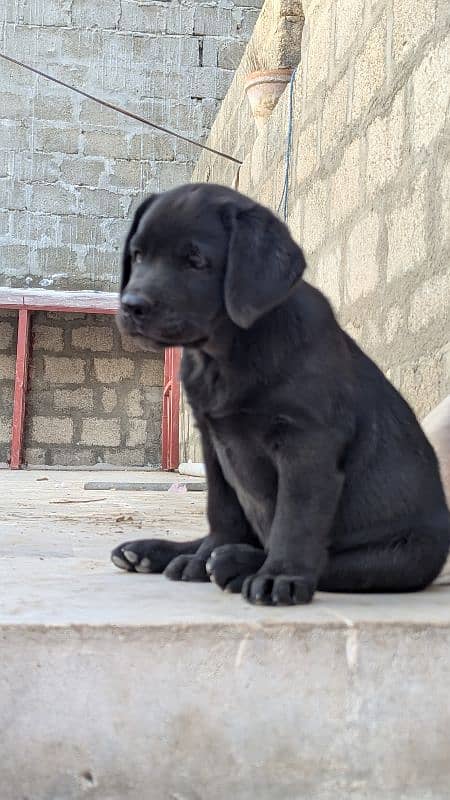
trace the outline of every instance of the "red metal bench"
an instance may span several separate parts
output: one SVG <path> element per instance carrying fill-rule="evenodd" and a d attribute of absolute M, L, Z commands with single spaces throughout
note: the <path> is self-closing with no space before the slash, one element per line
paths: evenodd
<path fill-rule="evenodd" d="M 118 307 L 118 296 L 114 293 L 85 291 L 75 292 L 32 289 L 28 290 L 0 288 L 0 309 L 18 310 L 18 327 L 12 429 L 10 459 L 10 469 L 17 469 L 21 468 L 26 404 L 27 379 L 28 375 L 30 327 L 31 314 L 35 311 L 49 311 L 65 313 L 104 314 L 115 314 Z M 181 355 L 180 350 L 167 350 L 165 354 L 162 431 L 162 467 L 167 470 L 176 469 L 179 462 L 179 418 L 180 388 L 178 375 Z"/>

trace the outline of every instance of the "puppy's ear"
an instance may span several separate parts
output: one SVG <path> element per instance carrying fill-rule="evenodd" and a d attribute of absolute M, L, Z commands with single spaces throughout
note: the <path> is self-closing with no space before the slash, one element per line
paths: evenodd
<path fill-rule="evenodd" d="M 130 243 L 132 238 L 138 227 L 140 221 L 144 214 L 158 196 L 156 193 L 148 197 L 140 204 L 136 210 L 131 226 L 129 230 L 124 244 L 122 258 L 122 267 L 120 289 L 120 294 L 122 294 L 129 281 L 131 270 L 131 260 Z"/>
<path fill-rule="evenodd" d="M 300 281 L 306 265 L 302 251 L 292 238 L 286 225 L 267 209 L 256 204 L 252 205 L 242 211 L 235 207 L 224 208 L 226 224 L 230 229 L 228 258 L 224 289 L 225 304 L 228 315 L 240 328 L 248 328 L 260 317 L 284 301 Z"/>

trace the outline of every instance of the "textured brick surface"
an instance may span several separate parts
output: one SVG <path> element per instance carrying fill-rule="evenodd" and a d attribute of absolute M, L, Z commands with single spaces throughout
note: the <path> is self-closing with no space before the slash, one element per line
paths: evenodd
<path fill-rule="evenodd" d="M 100 315 L 59 314 L 39 312 L 33 316 L 33 330 L 39 334 L 40 347 L 33 347 L 27 404 L 24 457 L 28 465 L 93 466 L 100 463 L 127 466 L 159 466 L 161 459 L 161 430 L 163 363 L 162 356 L 150 355 L 151 368 L 145 369 L 149 355 L 141 351 L 124 352 L 121 345 L 122 339 L 113 318 Z M 0 326 L 11 326 L 12 334 L 8 351 L 0 351 L 0 464 L 8 460 L 14 367 L 15 329 L 15 314 L 0 314 Z M 142 370 L 146 372 L 148 384 L 138 388 L 135 383 Z M 58 353 L 48 354 L 53 339 L 58 342 Z M 2 357 L 6 361 L 2 373 Z M 105 357 L 106 347 L 109 355 Z"/>
<path fill-rule="evenodd" d="M 120 357 L 107 359 L 97 358 L 94 359 L 94 366 L 96 377 L 100 382 L 109 383 L 116 383 L 121 382 L 132 377 L 134 373 L 134 364 L 132 359 Z"/>
<path fill-rule="evenodd" d="M 189 181 L 199 151 L 195 147 L 165 135 L 145 130 L 135 122 L 48 83 L 32 78 L 19 68 L 0 63 L 0 192 L 0 212 L 20 214 L 20 226 L 11 227 L 0 240 L 0 285 L 109 290 L 117 287 L 119 268 L 117 254 L 124 234 L 120 220 L 126 220 L 143 195 Z M 225 95 L 255 23 L 262 0 L 237 0 L 218 4 L 188 0 L 177 2 L 114 0 L 99 3 L 94 0 L 61 0 L 57 2 L 6 0 L 2 20 L 2 49 L 14 55 L 20 53 L 23 59 L 88 92 L 103 97 L 201 141 L 207 137 L 219 103 Z M 70 247 L 56 260 L 55 252 L 64 243 Z M 47 228 L 45 216 L 54 216 Z"/>
<path fill-rule="evenodd" d="M 32 420 L 32 439 L 37 442 L 53 444 L 69 443 L 72 439 L 73 433 L 73 421 L 69 418 L 60 418 L 53 416 L 49 417 L 39 416 L 35 416 Z"/>
<path fill-rule="evenodd" d="M 85 326 L 76 328 L 72 331 L 72 345 L 74 349 L 97 351 L 110 351 L 113 346 L 113 332 L 111 327 L 89 326 Z"/>
<path fill-rule="evenodd" d="M 82 421 L 81 443 L 89 445 L 116 446 L 120 444 L 120 419 L 88 418 Z"/>
<path fill-rule="evenodd" d="M 301 60 L 293 87 L 291 159 L 287 223 L 309 259 L 307 278 L 322 289 L 332 302 L 342 325 L 383 368 L 420 415 L 450 391 L 448 250 L 450 209 L 449 134 L 448 119 L 450 45 L 448 3 L 431 0 L 348 0 L 303 0 L 305 20 L 301 44 Z M 283 93 L 264 130 L 256 134 L 242 88 L 247 62 L 245 55 L 212 129 L 210 142 L 220 149 L 226 147 L 243 159 L 238 188 L 276 211 L 280 208 L 286 157 L 286 135 L 289 123 L 289 91 Z M 215 156 L 201 155 L 193 179 L 231 183 L 236 173 Z M 183 397 L 181 424 L 184 459 L 201 459 L 198 436 Z M 268 16 L 261 14 L 247 50 L 272 48 L 265 41 L 274 37 Z M 274 0 L 264 6 L 275 18 L 281 6 Z"/>
<path fill-rule="evenodd" d="M 44 356 L 44 380 L 52 384 L 78 384 L 84 382 L 86 373 L 84 361 L 80 358 L 62 357 L 50 357 Z"/>
<path fill-rule="evenodd" d="M 371 214 L 364 217 L 355 225 L 348 238 L 347 244 L 346 289 L 347 299 L 351 302 L 356 300 L 362 295 L 367 295 L 375 289 L 378 281 L 378 271 L 377 250 L 379 230 L 379 223 L 376 215 Z"/>
<path fill-rule="evenodd" d="M 388 281 L 400 273 L 408 271 L 425 258 L 426 252 L 426 222 L 425 218 L 426 210 L 426 199 L 422 181 L 417 181 L 411 198 L 400 197 L 398 203 L 393 208 L 388 218 L 388 243 L 387 276 Z"/>

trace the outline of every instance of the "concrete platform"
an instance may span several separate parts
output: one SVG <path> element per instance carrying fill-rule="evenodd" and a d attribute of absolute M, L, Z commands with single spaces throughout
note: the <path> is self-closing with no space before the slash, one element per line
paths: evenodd
<path fill-rule="evenodd" d="M 92 473 L 0 472 L 1 506 L 0 564 L 2 596 L 0 611 L 0 796 L 1 800 L 207 800 L 447 800 L 450 796 L 450 588 L 442 586 L 417 595 L 363 596 L 320 594 L 311 606 L 288 609 L 251 608 L 237 596 L 224 595 L 213 585 L 172 584 L 163 577 L 121 573 L 108 562 L 111 546 L 123 539 L 154 535 L 188 537 L 204 532 L 204 494 L 84 492 L 82 485 Z M 154 481 L 173 480 L 173 476 L 154 474 Z"/>

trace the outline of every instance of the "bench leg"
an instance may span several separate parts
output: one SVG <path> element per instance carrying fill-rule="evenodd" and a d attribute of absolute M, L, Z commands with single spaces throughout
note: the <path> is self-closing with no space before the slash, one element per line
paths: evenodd
<path fill-rule="evenodd" d="M 26 309 L 19 309 L 16 361 L 12 431 L 11 443 L 10 464 L 10 469 L 19 469 L 22 462 L 22 454 L 25 414 L 25 404 L 27 387 L 29 346 L 30 321 L 31 313 Z"/>

